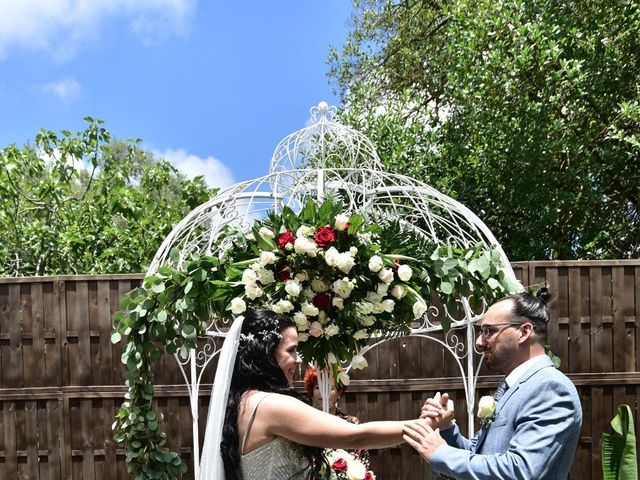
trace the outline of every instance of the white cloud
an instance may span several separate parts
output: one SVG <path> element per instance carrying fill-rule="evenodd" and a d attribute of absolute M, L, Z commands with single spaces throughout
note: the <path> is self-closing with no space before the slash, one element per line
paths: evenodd
<path fill-rule="evenodd" d="M 67 77 L 58 81 L 45 84 L 38 86 L 39 90 L 45 93 L 53 94 L 64 102 L 69 103 L 74 100 L 80 95 L 82 88 L 79 82 L 71 77 Z"/>
<path fill-rule="evenodd" d="M 205 158 L 201 158 L 195 155 L 189 154 L 183 149 L 168 149 L 163 152 L 154 151 L 155 155 L 168 161 L 189 178 L 192 178 L 199 175 L 203 175 L 207 183 L 211 187 L 219 187 L 223 189 L 236 183 L 230 169 L 219 160 L 211 156 Z"/>
<path fill-rule="evenodd" d="M 172 34 L 187 34 L 195 9 L 197 0 L 0 0 L 0 59 L 7 56 L 10 49 L 15 47 L 38 51 L 46 51 L 59 58 L 70 58 L 89 39 L 98 39 L 101 25 L 109 18 L 127 22 L 131 32 L 146 44 L 155 43 Z"/>

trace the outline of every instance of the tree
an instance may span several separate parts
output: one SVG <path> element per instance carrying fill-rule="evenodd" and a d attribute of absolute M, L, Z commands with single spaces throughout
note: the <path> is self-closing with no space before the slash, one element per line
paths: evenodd
<path fill-rule="evenodd" d="M 454 0 L 450 1 L 355 1 L 356 13 L 348 41 L 341 52 L 333 50 L 331 74 L 343 96 L 343 118 L 365 132 L 379 148 L 381 157 L 389 169 L 421 178 L 470 207 L 487 223 L 512 259 L 637 257 L 640 253 L 640 3 L 634 1 L 489 1 Z"/>
<path fill-rule="evenodd" d="M 86 117 L 87 129 L 76 134 L 66 131 L 57 134 L 43 129 L 37 134 L 34 145 L 20 148 L 13 144 L 0 151 L 0 228 L 3 237 L 0 243 L 0 276 L 143 272 L 163 240 L 173 227 L 186 213 L 211 197 L 215 191 L 207 187 L 201 176 L 189 181 L 169 163 L 141 149 L 138 141 L 114 141 L 101 121 Z"/>

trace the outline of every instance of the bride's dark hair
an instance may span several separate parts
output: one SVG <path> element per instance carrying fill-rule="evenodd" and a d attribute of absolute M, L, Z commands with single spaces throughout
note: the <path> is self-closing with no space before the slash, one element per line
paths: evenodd
<path fill-rule="evenodd" d="M 239 346 L 232 377 L 222 435 L 221 450 L 224 466 L 226 480 L 242 480 L 240 442 L 238 431 L 238 412 L 242 395 L 248 390 L 257 390 L 265 392 L 273 392 L 294 397 L 310 404 L 309 398 L 298 394 L 294 388 L 290 386 L 286 377 L 276 360 L 275 353 L 282 337 L 282 332 L 291 326 L 295 328 L 295 324 L 289 317 L 267 310 L 247 310 L 242 327 Z M 321 448 L 302 446 L 302 451 L 312 467 L 308 474 L 308 478 L 320 478 L 319 470 L 324 461 Z"/>

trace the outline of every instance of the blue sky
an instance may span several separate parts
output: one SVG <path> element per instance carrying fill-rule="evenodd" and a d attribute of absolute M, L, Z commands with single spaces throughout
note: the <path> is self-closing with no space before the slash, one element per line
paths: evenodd
<path fill-rule="evenodd" d="M 211 186 L 227 186 L 235 182 L 264 175 L 276 144 L 286 135 L 306 125 L 309 108 L 322 100 L 337 104 L 326 76 L 329 46 L 343 45 L 352 8 L 349 0 L 246 1 L 192 0 L 0 0 L 0 147 L 32 141 L 39 129 L 79 131 L 84 128 L 83 117 L 89 115 L 106 121 L 106 128 L 119 138 L 142 138 L 144 146 L 171 161 L 189 176 L 204 173 Z"/>

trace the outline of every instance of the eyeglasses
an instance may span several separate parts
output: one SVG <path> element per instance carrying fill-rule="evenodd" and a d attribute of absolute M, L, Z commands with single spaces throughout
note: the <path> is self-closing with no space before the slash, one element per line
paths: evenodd
<path fill-rule="evenodd" d="M 479 336 L 482 336 L 486 338 L 489 338 L 495 334 L 499 331 L 503 329 L 498 327 L 520 326 L 523 323 L 513 322 L 508 322 L 506 323 L 500 323 L 496 324 L 486 325 L 479 326 Z"/>

